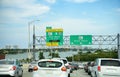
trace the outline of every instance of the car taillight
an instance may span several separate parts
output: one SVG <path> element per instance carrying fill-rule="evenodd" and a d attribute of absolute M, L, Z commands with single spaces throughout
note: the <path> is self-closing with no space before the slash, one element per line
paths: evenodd
<path fill-rule="evenodd" d="M 97 67 L 98 71 L 101 71 L 101 67 L 99 66 Z"/>
<path fill-rule="evenodd" d="M 34 71 L 37 71 L 38 69 L 37 65 L 36 67 L 35 65 L 33 68 Z"/>
<path fill-rule="evenodd" d="M 62 67 L 61 70 L 63 71 L 67 71 L 66 67 Z"/>
<path fill-rule="evenodd" d="M 11 66 L 13 67 L 9 70 L 16 70 L 16 66 Z"/>

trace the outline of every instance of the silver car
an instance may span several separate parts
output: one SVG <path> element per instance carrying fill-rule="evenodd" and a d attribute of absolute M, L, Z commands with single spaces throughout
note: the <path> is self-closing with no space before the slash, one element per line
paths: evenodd
<path fill-rule="evenodd" d="M 0 77 L 2 76 L 5 77 L 9 76 L 16 77 L 22 77 L 23 73 L 23 71 L 21 67 L 22 66 L 18 60 L 8 59 L 2 59 L 4 60 L 0 60 Z"/>

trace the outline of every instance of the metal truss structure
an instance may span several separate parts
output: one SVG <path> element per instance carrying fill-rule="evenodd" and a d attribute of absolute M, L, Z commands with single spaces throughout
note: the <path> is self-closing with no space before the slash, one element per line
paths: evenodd
<path fill-rule="evenodd" d="M 98 45 L 99 47 L 97 48 L 102 48 L 102 46 L 108 46 L 115 47 L 118 51 L 118 56 L 120 59 L 120 34 L 116 34 L 118 35 L 92 35 L 92 45 L 88 45 L 90 46 L 94 46 Z M 47 46 L 46 45 L 46 36 L 36 36 L 33 38 L 34 44 L 33 45 L 42 47 L 47 48 L 51 48 Z M 61 48 L 69 47 L 70 48 L 71 47 L 78 48 L 78 46 L 71 46 L 70 43 L 70 36 L 69 35 L 67 36 L 63 36 L 63 46 L 57 46 L 58 48 L 63 47 Z M 80 46 L 79 47 L 80 49 Z"/>
<path fill-rule="evenodd" d="M 92 45 L 113 45 L 117 46 L 118 42 L 118 35 L 93 35 L 92 38 Z M 36 36 L 35 41 L 36 39 L 36 45 L 45 46 L 46 46 L 46 36 Z M 63 46 L 70 46 L 70 36 L 63 36 L 63 40 L 65 40 L 63 42 Z M 119 35 L 119 37 L 120 37 L 120 36 Z M 120 40 L 119 39 L 119 41 L 120 41 Z"/>

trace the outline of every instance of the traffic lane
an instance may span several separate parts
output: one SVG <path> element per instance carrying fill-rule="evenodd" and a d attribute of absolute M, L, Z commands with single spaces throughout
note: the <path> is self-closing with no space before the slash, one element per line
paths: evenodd
<path fill-rule="evenodd" d="M 70 74 L 70 77 L 91 77 L 82 69 L 77 70 L 73 71 L 74 72 Z M 32 77 L 32 72 L 28 72 L 26 68 L 25 70 L 24 68 L 23 77 Z"/>
<path fill-rule="evenodd" d="M 24 72 L 23 75 L 23 77 L 32 77 L 32 72 Z"/>
<path fill-rule="evenodd" d="M 73 74 L 72 72 L 70 77 L 90 77 L 90 75 L 87 75 L 89 74 L 85 72 L 84 69 L 81 69 L 73 71 Z"/>

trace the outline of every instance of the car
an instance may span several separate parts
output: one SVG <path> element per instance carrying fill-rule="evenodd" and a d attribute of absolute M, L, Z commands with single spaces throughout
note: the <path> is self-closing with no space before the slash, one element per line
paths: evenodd
<path fill-rule="evenodd" d="M 21 66 L 23 65 L 17 60 L 15 59 L 3 59 L 1 60 L 0 61 L 0 77 L 3 77 L 1 76 L 5 77 L 9 76 L 14 77 L 22 77 L 23 73 L 23 70 Z"/>
<path fill-rule="evenodd" d="M 63 61 L 62 60 L 54 59 L 42 59 L 38 61 L 36 66 L 34 66 L 33 71 L 33 77 L 69 77 L 67 70 L 67 68 L 65 66 Z"/>
<path fill-rule="evenodd" d="M 91 72 L 94 65 L 94 62 L 90 62 L 90 65 L 88 67 L 88 72 L 87 70 L 88 75 L 91 75 Z"/>
<path fill-rule="evenodd" d="M 79 69 L 78 64 L 71 62 L 68 64 L 72 67 L 71 68 L 73 71 Z"/>
<path fill-rule="evenodd" d="M 91 77 L 120 77 L 120 59 L 106 58 L 99 58 L 95 60 L 95 63 L 92 69 L 91 73 Z"/>
<path fill-rule="evenodd" d="M 30 63 L 28 67 L 28 72 L 32 72 L 33 70 L 33 68 L 36 64 L 36 62 L 34 61 Z"/>
<path fill-rule="evenodd" d="M 85 72 L 88 72 L 88 67 L 90 66 L 91 62 L 90 61 L 88 62 L 84 65 L 84 68 Z"/>
<path fill-rule="evenodd" d="M 85 66 L 81 63 L 78 65 L 79 69 L 83 69 L 84 67 Z"/>
<path fill-rule="evenodd" d="M 68 74 L 69 72 L 69 77 L 70 77 L 70 73 L 72 73 L 71 68 L 67 59 L 65 58 L 54 58 L 52 59 L 62 60 L 67 69 Z"/>

